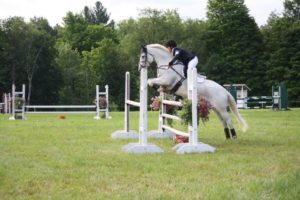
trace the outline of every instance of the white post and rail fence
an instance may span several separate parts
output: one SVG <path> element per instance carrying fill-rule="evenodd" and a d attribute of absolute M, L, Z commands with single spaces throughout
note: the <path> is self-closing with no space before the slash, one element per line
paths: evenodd
<path fill-rule="evenodd" d="M 17 118 L 26 119 L 26 113 L 37 114 L 59 113 L 64 114 L 71 113 L 78 114 L 82 114 L 95 113 L 94 119 L 100 119 L 100 112 L 105 112 L 105 119 L 110 119 L 109 112 L 109 88 L 107 84 L 105 87 L 105 91 L 100 93 L 99 86 L 100 85 L 96 85 L 96 89 L 95 104 L 91 105 L 26 105 L 25 92 L 25 83 L 22 86 L 22 91 L 16 91 L 15 85 L 12 86 L 11 109 L 11 115 L 10 120 L 14 120 Z M 102 103 L 100 97 L 104 98 Z"/>

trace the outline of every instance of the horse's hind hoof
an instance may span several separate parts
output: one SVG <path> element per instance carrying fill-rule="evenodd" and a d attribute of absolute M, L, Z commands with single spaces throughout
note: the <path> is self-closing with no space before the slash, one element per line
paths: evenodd
<path fill-rule="evenodd" d="M 236 140 L 237 138 L 237 136 L 233 136 L 232 139 Z"/>

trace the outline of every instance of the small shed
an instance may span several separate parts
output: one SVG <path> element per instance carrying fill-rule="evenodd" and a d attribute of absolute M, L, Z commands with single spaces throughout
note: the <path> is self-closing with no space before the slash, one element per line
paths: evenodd
<path fill-rule="evenodd" d="M 247 108 L 247 102 L 246 98 L 248 97 L 248 91 L 252 91 L 251 90 L 246 84 L 224 84 L 223 86 L 232 94 L 236 101 L 238 109 L 239 108 Z"/>

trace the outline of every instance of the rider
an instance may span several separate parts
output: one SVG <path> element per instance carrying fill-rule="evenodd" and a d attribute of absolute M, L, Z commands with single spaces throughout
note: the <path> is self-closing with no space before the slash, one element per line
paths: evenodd
<path fill-rule="evenodd" d="M 196 68 L 197 64 L 198 64 L 198 60 L 197 56 L 183 49 L 179 48 L 177 48 L 177 45 L 175 41 L 173 40 L 171 40 L 165 43 L 165 47 L 169 50 L 169 52 L 173 54 L 174 58 L 169 62 L 169 66 L 171 66 L 176 62 L 174 61 L 179 61 L 183 63 L 184 65 L 184 76 L 187 77 L 187 69 L 191 69 Z"/>

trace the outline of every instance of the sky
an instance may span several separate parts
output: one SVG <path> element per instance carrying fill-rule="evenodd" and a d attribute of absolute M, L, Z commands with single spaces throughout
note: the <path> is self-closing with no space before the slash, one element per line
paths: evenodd
<path fill-rule="evenodd" d="M 0 19 L 4 19 L 13 16 L 19 16 L 24 17 L 26 21 L 35 16 L 38 17 L 43 17 L 47 19 L 52 27 L 58 24 L 63 25 L 63 18 L 69 10 L 74 13 L 79 13 L 83 10 L 84 6 L 94 7 L 96 0 L 0 0 Z M 183 19 L 191 18 L 192 19 L 206 19 L 206 10 L 207 0 L 125 0 L 100 0 L 100 1 L 110 14 L 110 19 L 112 19 L 116 22 L 132 17 L 133 18 L 137 18 L 140 10 L 144 8 L 153 8 L 162 10 L 173 9 L 177 9 L 177 11 Z M 283 10 L 283 0 L 245 0 L 245 3 L 249 10 L 249 14 L 254 17 L 256 23 L 260 26 L 266 24 L 269 16 L 272 11 L 280 14 Z"/>

